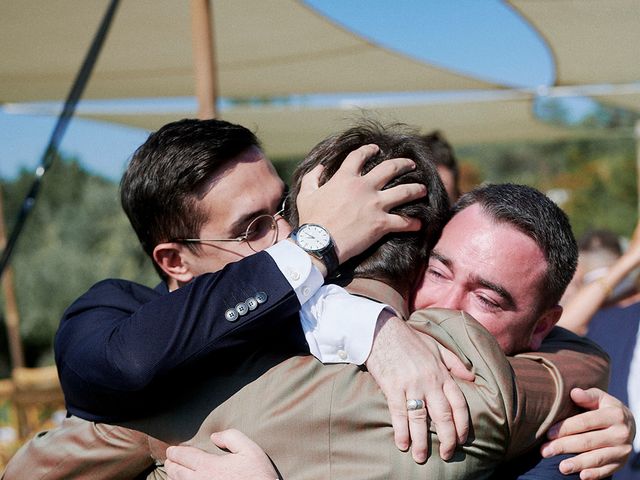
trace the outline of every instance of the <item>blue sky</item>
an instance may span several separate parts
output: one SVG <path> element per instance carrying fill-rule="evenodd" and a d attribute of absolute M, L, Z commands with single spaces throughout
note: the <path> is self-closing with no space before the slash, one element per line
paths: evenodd
<path fill-rule="evenodd" d="M 546 45 L 534 31 L 509 7 L 498 0 L 361 0 L 355 1 L 333 0 L 306 0 L 306 3 L 340 24 L 368 39 L 409 56 L 464 73 L 512 86 L 529 87 L 552 84 L 554 76 L 552 59 Z"/>
<path fill-rule="evenodd" d="M 505 3 L 495 0 L 398 0 L 391 2 L 384 0 L 306 0 L 309 5 L 349 29 L 379 44 L 407 55 L 467 74 L 512 86 L 531 87 L 552 84 L 554 74 L 551 57 L 544 42 Z M 66 153 L 78 156 L 88 169 L 112 179 L 117 180 L 134 149 L 146 139 L 147 131 L 85 120 L 73 119 L 62 144 L 62 150 Z M 55 123 L 55 118 L 8 114 L 0 111 L 0 178 L 14 178 L 22 167 L 30 170 L 36 167 Z M 194 103 L 192 99 L 183 99 L 178 101 Z"/>

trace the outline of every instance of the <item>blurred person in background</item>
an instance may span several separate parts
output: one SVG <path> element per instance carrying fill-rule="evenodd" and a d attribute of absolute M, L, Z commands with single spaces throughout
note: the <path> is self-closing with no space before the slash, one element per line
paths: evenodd
<path fill-rule="evenodd" d="M 438 173 L 442 181 L 451 205 L 455 204 L 461 194 L 460 187 L 460 174 L 457 160 L 453 148 L 440 131 L 436 130 L 421 137 L 431 149 Z"/>
<path fill-rule="evenodd" d="M 611 363 L 611 373 L 608 391 L 627 405 L 637 419 L 640 413 L 640 295 L 630 279 L 632 274 L 640 265 L 640 224 L 638 224 L 626 251 L 617 256 L 619 249 L 613 240 L 605 242 L 603 236 L 599 236 L 590 242 L 592 248 L 598 252 L 593 261 L 611 264 L 599 273 L 596 278 L 582 286 L 567 303 L 559 324 L 600 344 L 610 357 Z M 623 468 L 613 475 L 614 480 L 640 479 L 640 438 L 635 438 L 633 445 L 633 451 Z"/>
<path fill-rule="evenodd" d="M 605 276 L 612 265 L 622 256 L 623 250 L 620 239 L 614 232 L 604 229 L 595 229 L 585 233 L 578 241 L 579 251 L 579 257 L 577 270 L 561 302 L 562 305 L 567 305 L 570 300 L 582 287 L 600 279 Z M 634 275 L 626 275 L 620 282 L 614 285 L 605 303 L 610 303 L 629 295 L 635 288 Z"/>

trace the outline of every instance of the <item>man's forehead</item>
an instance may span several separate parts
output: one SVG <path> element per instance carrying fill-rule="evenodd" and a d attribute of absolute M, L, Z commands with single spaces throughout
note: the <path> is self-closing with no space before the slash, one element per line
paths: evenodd
<path fill-rule="evenodd" d="M 495 223 L 482 209 L 478 204 L 473 204 L 457 213 L 447 222 L 439 239 L 434 249 L 443 253 L 451 247 L 456 247 L 465 246 L 477 240 L 478 237 L 486 235 Z"/>
<path fill-rule="evenodd" d="M 513 280 L 519 276 L 527 276 L 520 279 L 523 283 L 530 278 L 536 282 L 547 269 L 547 261 L 541 249 L 533 239 L 514 226 L 506 222 L 497 222 L 476 203 L 468 207 L 455 215 L 444 228 L 442 236 L 434 248 L 434 256 L 449 263 L 449 266 L 462 265 L 469 269 L 469 273 L 499 285 L 507 285 L 504 279 Z"/>
<path fill-rule="evenodd" d="M 497 230 L 501 230 L 511 235 L 518 237 L 522 236 L 525 241 L 536 242 L 529 235 L 522 231 L 514 225 L 505 220 L 496 219 L 489 213 L 479 203 L 474 203 L 454 214 L 444 227 L 443 233 L 450 231 L 455 230 L 458 235 L 463 231 L 465 235 L 460 238 L 469 242 L 489 231 Z M 536 247 L 539 248 L 536 243 Z"/>

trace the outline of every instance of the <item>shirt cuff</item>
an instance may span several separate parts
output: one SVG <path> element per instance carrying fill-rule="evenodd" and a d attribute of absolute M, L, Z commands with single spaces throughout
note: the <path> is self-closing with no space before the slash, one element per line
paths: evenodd
<path fill-rule="evenodd" d="M 287 240 L 283 240 L 265 250 L 272 258 L 295 292 L 300 304 L 303 305 L 313 296 L 324 283 L 324 277 L 314 265 L 310 258 L 308 253 L 293 243 Z"/>
<path fill-rule="evenodd" d="M 392 309 L 384 304 L 368 299 L 352 295 L 342 288 L 335 285 L 326 285 L 319 289 L 317 293 L 302 307 L 300 314 L 301 323 L 312 354 L 323 363 L 349 363 L 360 365 L 364 363 L 368 357 L 372 346 L 377 321 L 381 312 L 387 308 Z"/>

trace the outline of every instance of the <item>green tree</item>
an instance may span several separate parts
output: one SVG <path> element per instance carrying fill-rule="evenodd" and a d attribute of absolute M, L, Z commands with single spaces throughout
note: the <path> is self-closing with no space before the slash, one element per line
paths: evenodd
<path fill-rule="evenodd" d="M 499 183 L 504 182 L 524 183 L 546 191 L 553 189 L 561 189 L 565 191 L 569 200 L 562 206 L 570 217 L 575 232 L 578 237 L 589 228 L 609 228 L 621 235 L 630 236 L 637 221 L 637 171 L 635 163 L 636 149 L 635 141 L 630 136 L 610 135 L 603 138 L 601 130 L 599 136 L 543 143 L 519 143 L 473 146 L 457 149 L 462 162 L 472 165 L 480 175 L 480 181 Z"/>
<path fill-rule="evenodd" d="M 76 159 L 58 159 L 44 178 L 39 198 L 19 240 L 11 262 L 15 273 L 15 287 L 21 320 L 21 332 L 29 365 L 52 364 L 52 340 L 63 311 L 76 298 L 99 280 L 110 277 L 126 278 L 149 285 L 157 283 L 158 279 L 120 207 L 117 184 L 82 170 Z M 32 181 L 32 175 L 23 172 L 14 182 L 4 182 L 3 188 L 5 199 L 5 221 L 10 232 L 23 198 Z"/>

